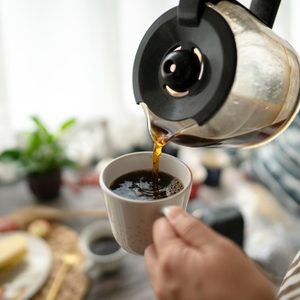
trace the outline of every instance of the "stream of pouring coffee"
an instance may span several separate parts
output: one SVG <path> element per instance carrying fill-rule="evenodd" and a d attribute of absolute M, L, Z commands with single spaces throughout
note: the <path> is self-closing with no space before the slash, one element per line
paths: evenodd
<path fill-rule="evenodd" d="M 168 135 L 164 131 L 159 128 L 152 125 L 151 128 L 151 135 L 153 142 L 153 166 L 152 173 L 153 171 L 154 184 L 157 184 L 158 178 L 159 167 L 159 163 L 163 147 L 166 145 L 169 139 Z"/>
<path fill-rule="evenodd" d="M 174 137 L 179 133 L 186 129 L 194 125 L 194 122 L 192 125 L 189 123 L 181 126 L 179 130 L 174 127 L 175 130 L 165 129 L 155 124 L 156 119 L 160 119 L 150 112 L 146 104 L 142 103 L 143 108 L 146 116 L 148 127 L 149 132 L 153 142 L 153 165 L 152 169 L 153 177 L 153 188 L 158 191 L 159 171 L 159 167 L 160 159 L 162 152 L 164 146 Z"/>
<path fill-rule="evenodd" d="M 157 179 L 159 170 L 159 163 L 163 147 L 166 145 L 167 141 L 164 136 L 159 137 L 155 142 L 154 140 L 153 155 L 153 171 L 154 179 Z"/>
<path fill-rule="evenodd" d="M 153 177 L 153 192 L 156 198 L 158 194 L 159 196 L 159 163 L 163 147 L 165 146 L 168 140 L 167 140 L 163 134 L 159 136 L 154 140 L 153 139 L 154 144 L 153 151 L 153 167 L 152 171 Z"/>

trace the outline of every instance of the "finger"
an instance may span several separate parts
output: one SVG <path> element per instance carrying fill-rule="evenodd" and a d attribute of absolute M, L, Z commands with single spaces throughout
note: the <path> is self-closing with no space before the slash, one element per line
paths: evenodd
<path fill-rule="evenodd" d="M 154 262 L 157 258 L 157 252 L 154 244 L 150 244 L 152 245 L 147 246 L 144 252 L 144 254 L 145 258 L 149 259 L 149 260 Z"/>
<path fill-rule="evenodd" d="M 144 253 L 146 268 L 147 269 L 151 279 L 152 281 L 156 276 L 155 277 L 157 266 L 158 266 L 157 261 L 157 253 L 154 244 L 150 244 L 145 250 Z"/>
<path fill-rule="evenodd" d="M 177 235 L 181 237 L 184 241 L 193 246 L 200 247 L 204 244 L 212 240 L 216 235 L 213 230 L 212 230 L 203 223 L 197 220 L 193 217 L 184 211 L 182 208 L 174 206 L 169 206 L 164 209 L 164 213 L 172 226 Z"/>
<path fill-rule="evenodd" d="M 156 220 L 153 226 L 153 240 L 155 245 L 158 250 L 161 250 L 164 246 L 169 244 L 173 240 L 178 239 L 176 233 L 170 223 L 167 219 L 163 217 Z"/>

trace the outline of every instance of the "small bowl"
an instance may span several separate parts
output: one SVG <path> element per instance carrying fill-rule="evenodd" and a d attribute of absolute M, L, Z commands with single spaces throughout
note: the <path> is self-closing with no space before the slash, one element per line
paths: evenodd
<path fill-rule="evenodd" d="M 113 235 L 109 221 L 106 217 L 89 225 L 81 232 L 80 237 L 80 246 L 82 251 L 86 258 L 86 263 L 85 268 L 88 275 L 93 278 L 106 273 L 111 273 L 118 270 L 121 267 L 123 260 L 127 254 L 119 245 L 114 252 L 106 254 L 97 254 L 91 249 L 91 245 L 93 241 L 103 238 L 109 238 L 116 242 Z"/>

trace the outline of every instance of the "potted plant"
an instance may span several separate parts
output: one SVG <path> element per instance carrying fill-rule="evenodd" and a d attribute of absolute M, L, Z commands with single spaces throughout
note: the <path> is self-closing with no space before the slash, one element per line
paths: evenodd
<path fill-rule="evenodd" d="M 54 133 L 50 132 L 40 119 L 35 116 L 31 118 L 35 128 L 30 132 L 26 132 L 24 136 L 24 140 L 21 146 L 3 151 L 0 155 L 0 160 L 10 161 L 14 161 L 19 163 L 23 169 L 30 189 L 32 192 L 38 199 L 45 200 L 53 199 L 59 195 L 61 184 L 61 172 L 64 167 L 69 166 L 74 166 L 74 162 L 67 158 L 64 148 L 61 143 L 61 135 L 76 122 L 74 118 L 68 120 L 61 125 L 58 131 Z"/>

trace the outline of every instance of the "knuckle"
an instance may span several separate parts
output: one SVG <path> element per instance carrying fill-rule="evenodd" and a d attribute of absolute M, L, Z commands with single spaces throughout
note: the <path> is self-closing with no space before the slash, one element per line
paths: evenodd
<path fill-rule="evenodd" d="M 145 259 L 148 259 L 152 250 L 152 244 L 148 246 L 147 246 L 144 252 L 144 255 Z"/>
<path fill-rule="evenodd" d="M 150 257 L 145 255 L 145 265 L 147 269 L 151 270 L 152 264 L 152 262 L 150 258 L 148 258 Z"/>
<path fill-rule="evenodd" d="M 152 287 L 154 291 L 155 295 L 156 295 L 158 300 L 162 300 L 165 299 L 166 290 L 164 285 L 163 284 L 163 280 L 157 280 L 155 284 L 152 285 Z"/>
<path fill-rule="evenodd" d="M 173 300 L 178 299 L 176 295 L 178 295 L 180 291 L 180 286 L 176 283 L 178 282 L 173 282 L 169 277 L 168 281 L 162 279 L 166 277 L 162 277 L 160 281 L 158 282 L 153 286 L 152 285 L 155 295 L 156 295 L 158 300 L 162 300 L 171 299 Z"/>
<path fill-rule="evenodd" d="M 183 251 L 189 248 L 185 247 L 182 247 L 182 245 L 177 243 L 170 243 L 161 254 L 159 258 L 159 264 L 162 274 L 167 275 L 174 274 L 175 271 L 175 274 L 178 266 L 178 261 L 180 261 L 185 257 L 185 251 Z"/>
<path fill-rule="evenodd" d="M 156 295 L 158 300 L 163 300 L 164 298 L 164 290 L 160 287 L 162 286 L 156 286 L 155 288 L 154 286 L 154 291 Z"/>
<path fill-rule="evenodd" d="M 170 273 L 172 268 L 172 260 L 169 254 L 168 253 L 166 254 L 165 252 L 165 254 L 161 256 L 160 261 L 160 268 L 163 273 Z"/>
<path fill-rule="evenodd" d="M 199 229 L 197 225 L 198 225 L 196 220 L 190 220 L 184 224 L 181 231 L 182 231 L 182 234 L 186 236 L 196 236 L 201 234 L 201 232 L 199 232 Z"/>

